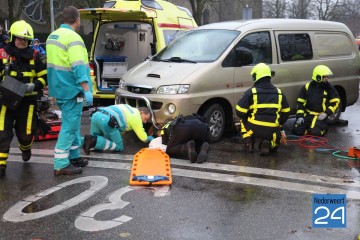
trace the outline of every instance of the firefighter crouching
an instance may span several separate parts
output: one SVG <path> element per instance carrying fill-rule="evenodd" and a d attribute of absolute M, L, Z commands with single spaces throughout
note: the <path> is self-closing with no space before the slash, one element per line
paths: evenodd
<path fill-rule="evenodd" d="M 263 63 L 259 63 L 251 70 L 251 76 L 254 82 L 254 86 L 246 91 L 242 97 L 238 102 L 236 108 L 236 114 L 241 118 L 241 130 L 242 136 L 245 141 L 244 150 L 247 152 L 253 152 L 256 139 L 257 137 L 260 141 L 259 145 L 260 155 L 268 155 L 279 148 L 281 137 L 281 127 L 288 119 L 290 111 L 289 105 L 285 95 L 283 94 L 281 90 L 273 85 L 270 80 L 272 75 L 270 67 Z"/>
<path fill-rule="evenodd" d="M 327 121 L 328 116 L 333 114 L 338 108 L 340 101 L 339 95 L 336 90 L 327 80 L 333 75 L 331 70 L 326 65 L 318 65 L 313 69 L 312 81 L 304 85 L 300 91 L 297 101 L 297 106 L 296 119 L 293 130 L 293 133 L 297 135 L 303 135 L 308 134 L 316 136 L 324 136 L 328 130 Z"/>
<path fill-rule="evenodd" d="M 31 149 L 33 141 L 33 134 L 36 129 L 36 120 L 37 96 L 38 92 L 45 87 L 47 83 L 46 74 L 46 64 L 44 56 L 28 46 L 34 37 L 32 26 L 22 20 L 13 23 L 10 28 L 10 44 L 3 49 L 0 49 L 0 82 L 8 75 L 17 80 L 25 84 L 26 88 L 26 92 L 19 105 L 15 110 L 11 109 L 4 105 L 3 99 L 1 93 L 0 100 L 0 177 L 4 177 L 6 172 L 6 166 L 11 142 L 13 138 L 13 128 L 18 139 L 19 147 L 22 152 L 22 158 L 25 162 L 30 160 L 31 156 Z"/>

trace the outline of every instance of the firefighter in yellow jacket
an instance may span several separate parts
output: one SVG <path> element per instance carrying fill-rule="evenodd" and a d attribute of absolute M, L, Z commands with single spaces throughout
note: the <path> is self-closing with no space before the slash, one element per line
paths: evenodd
<path fill-rule="evenodd" d="M 268 155 L 279 148 L 281 136 L 281 127 L 288 119 L 290 111 L 289 105 L 285 95 L 283 94 L 281 90 L 273 85 L 270 80 L 272 75 L 270 67 L 263 63 L 259 63 L 252 69 L 251 74 L 254 82 L 254 86 L 246 91 L 242 97 L 238 102 L 236 108 L 236 114 L 241 118 L 241 131 L 242 135 L 245 140 L 245 151 L 249 152 L 253 152 L 256 137 L 260 140 L 259 148 L 260 152 L 260 155 Z"/>
<path fill-rule="evenodd" d="M 312 81 L 304 85 L 300 91 L 297 101 L 297 106 L 296 119 L 293 130 L 294 134 L 298 135 L 311 134 L 309 135 L 321 136 L 325 135 L 328 130 L 327 121 L 328 116 L 332 115 L 338 108 L 340 101 L 339 95 L 336 90 L 327 80 L 333 75 L 331 70 L 326 65 L 318 65 L 313 69 Z"/>
<path fill-rule="evenodd" d="M 6 106 L 1 93 L 0 96 L 0 177 L 5 176 L 6 170 L 6 166 L 11 142 L 13 138 L 13 128 L 18 139 L 19 147 L 22 152 L 22 158 L 25 162 L 30 160 L 31 156 L 31 149 L 33 141 L 33 134 L 36 129 L 36 104 L 38 92 L 47 85 L 47 74 L 45 56 L 32 49 L 29 46 L 34 36 L 32 26 L 22 20 L 13 23 L 10 28 L 10 44 L 3 49 L 0 49 L 0 78 L 1 82 L 7 75 L 25 84 L 26 88 L 26 92 L 20 103 L 16 109 L 11 109 Z"/>

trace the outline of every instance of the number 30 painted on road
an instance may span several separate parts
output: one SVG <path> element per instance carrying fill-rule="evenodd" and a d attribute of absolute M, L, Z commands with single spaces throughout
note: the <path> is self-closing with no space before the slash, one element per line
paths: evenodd
<path fill-rule="evenodd" d="M 10 222 L 23 222 L 38 219 L 61 211 L 74 206 L 87 199 L 106 186 L 108 182 L 107 178 L 103 176 L 88 176 L 66 182 L 26 198 L 20 201 L 13 206 L 4 214 L 3 219 Z M 121 209 L 130 203 L 121 200 L 121 196 L 133 189 L 128 186 L 117 190 L 108 197 L 110 203 L 97 204 L 81 214 L 75 221 L 75 226 L 79 229 L 85 231 L 95 231 L 104 230 L 118 226 L 132 219 L 133 218 L 123 215 L 114 219 L 106 221 L 99 221 L 94 219 L 95 214 L 105 210 Z M 27 213 L 21 212 L 24 208 L 42 198 L 63 188 L 74 184 L 83 183 L 86 182 L 91 182 L 91 188 L 66 201 L 49 209 L 33 213 Z"/>

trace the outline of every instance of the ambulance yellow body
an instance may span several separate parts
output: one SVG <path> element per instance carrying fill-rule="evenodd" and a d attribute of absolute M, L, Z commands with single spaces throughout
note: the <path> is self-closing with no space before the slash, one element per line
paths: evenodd
<path fill-rule="evenodd" d="M 114 104 L 115 91 L 123 74 L 136 65 L 146 60 L 151 56 L 155 54 L 177 37 L 181 35 L 186 31 L 196 27 L 197 25 L 188 9 L 173 4 L 162 0 L 146 0 L 132 1 L 119 0 L 115 1 L 107 1 L 103 8 L 89 8 L 80 10 L 81 19 L 90 19 L 94 24 L 94 36 L 90 54 L 90 63 L 93 85 L 94 105 L 100 105 L 102 106 Z"/>

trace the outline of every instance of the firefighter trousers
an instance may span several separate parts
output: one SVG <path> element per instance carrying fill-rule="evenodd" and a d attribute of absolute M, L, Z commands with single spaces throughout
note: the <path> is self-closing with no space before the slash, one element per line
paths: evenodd
<path fill-rule="evenodd" d="M 36 129 L 36 122 L 37 118 L 36 111 L 36 100 L 23 99 L 16 110 L 10 109 L 3 105 L 0 105 L 0 165 L 6 165 L 10 148 L 10 145 L 14 136 L 14 130 L 18 140 L 19 150 L 24 151 L 31 149 L 33 141 L 33 135 Z"/>

